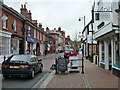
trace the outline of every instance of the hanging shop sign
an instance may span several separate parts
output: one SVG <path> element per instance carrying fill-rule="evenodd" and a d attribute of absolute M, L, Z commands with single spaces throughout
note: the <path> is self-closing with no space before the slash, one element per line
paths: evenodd
<path fill-rule="evenodd" d="M 26 41 L 34 43 L 36 43 L 36 39 L 30 38 L 31 37 L 26 37 Z"/>
<path fill-rule="evenodd" d="M 27 35 L 31 35 L 31 30 L 27 30 Z"/>
<path fill-rule="evenodd" d="M 52 41 L 49 41 L 50 44 L 52 44 Z"/>

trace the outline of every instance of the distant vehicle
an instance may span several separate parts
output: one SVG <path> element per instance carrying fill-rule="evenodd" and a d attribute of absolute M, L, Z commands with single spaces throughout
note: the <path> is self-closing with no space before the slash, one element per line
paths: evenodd
<path fill-rule="evenodd" d="M 4 79 L 10 78 L 8 77 L 11 76 L 23 76 L 21 77 L 26 76 L 28 76 L 33 79 L 35 77 L 35 73 L 40 72 L 41 73 L 43 69 L 43 66 L 41 58 L 40 60 L 34 55 L 12 55 L 5 61 L 3 61 L 2 66 L 2 72 Z"/>
<path fill-rule="evenodd" d="M 72 49 L 68 49 L 64 51 L 64 58 L 69 58 L 69 52 L 74 50 Z"/>

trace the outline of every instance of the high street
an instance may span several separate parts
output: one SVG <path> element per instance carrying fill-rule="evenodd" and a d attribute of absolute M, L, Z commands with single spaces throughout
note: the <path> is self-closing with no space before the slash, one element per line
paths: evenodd
<path fill-rule="evenodd" d="M 44 79 L 42 78 L 46 79 L 51 71 L 50 70 L 51 65 L 54 63 L 55 58 L 59 57 L 59 56 L 63 55 L 61 52 L 60 54 L 56 54 L 50 55 L 45 57 L 45 56 L 40 57 L 38 58 L 42 58 L 43 62 L 42 60 L 44 66 L 43 71 L 42 73 L 38 73 L 36 74 L 34 79 L 30 79 L 26 77 L 20 78 L 22 77 L 12 77 L 6 80 L 3 79 L 2 82 L 2 88 L 30 88 L 35 87 L 33 88 L 38 88 L 41 83 L 44 82 L 40 79 Z M 37 85 L 38 83 L 39 85 Z"/>

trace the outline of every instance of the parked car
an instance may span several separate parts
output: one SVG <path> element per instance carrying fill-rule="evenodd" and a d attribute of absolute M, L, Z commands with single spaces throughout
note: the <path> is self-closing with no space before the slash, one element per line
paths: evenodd
<path fill-rule="evenodd" d="M 11 55 L 7 60 L 3 61 L 2 66 L 2 72 L 4 79 L 10 78 L 8 77 L 11 76 L 23 76 L 21 77 L 25 76 L 29 76 L 30 78 L 34 78 L 35 74 L 35 73 L 40 72 L 42 72 L 43 66 L 41 58 L 40 60 L 34 55 Z"/>

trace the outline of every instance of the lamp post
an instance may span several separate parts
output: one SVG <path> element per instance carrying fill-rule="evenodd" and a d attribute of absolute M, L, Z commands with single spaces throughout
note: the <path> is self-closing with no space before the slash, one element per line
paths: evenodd
<path fill-rule="evenodd" d="M 84 19 L 84 29 L 85 27 L 85 22 L 86 24 L 85 20 L 86 22 L 85 18 L 85 14 L 84 17 L 79 18 L 78 22 L 79 21 L 81 21 L 81 19 Z M 84 50 L 83 49 L 83 45 L 82 48 L 82 55 L 85 56 L 83 54 Z M 83 37 L 82 40 L 83 41 Z M 83 36 L 83 35 L 82 34 L 82 36 Z M 83 43 L 84 42 L 82 42 L 82 43 Z"/>
<path fill-rule="evenodd" d="M 91 23 L 92 33 L 92 58 L 91 62 L 93 63 L 93 22 Z"/>
<path fill-rule="evenodd" d="M 85 16 L 78 19 L 80 20 L 77 21 L 81 21 L 81 19 L 84 19 L 84 29 L 85 27 Z"/>

